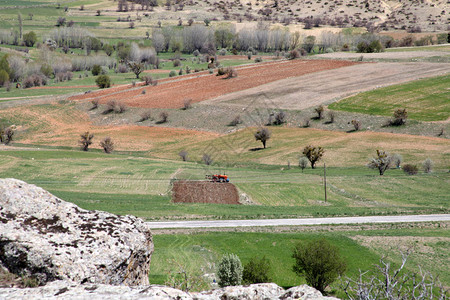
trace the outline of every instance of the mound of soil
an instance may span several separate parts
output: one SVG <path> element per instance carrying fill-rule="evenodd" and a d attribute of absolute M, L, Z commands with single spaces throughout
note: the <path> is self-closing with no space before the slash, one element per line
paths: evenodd
<path fill-rule="evenodd" d="M 239 194 L 237 189 L 232 183 L 223 183 L 203 181 L 196 181 L 180 180 L 173 183 L 172 196 L 172 201 L 176 203 L 204 203 L 227 204 L 239 204 Z"/>

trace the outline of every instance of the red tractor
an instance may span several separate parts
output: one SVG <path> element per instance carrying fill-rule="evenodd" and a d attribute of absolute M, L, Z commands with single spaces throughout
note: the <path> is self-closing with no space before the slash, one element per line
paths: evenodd
<path fill-rule="evenodd" d="M 206 175 L 206 179 L 213 182 L 221 182 L 221 183 L 225 182 L 229 182 L 229 179 L 227 175 Z"/>

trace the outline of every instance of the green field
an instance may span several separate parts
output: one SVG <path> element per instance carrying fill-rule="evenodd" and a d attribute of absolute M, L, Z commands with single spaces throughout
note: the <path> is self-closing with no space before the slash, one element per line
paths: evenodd
<path fill-rule="evenodd" d="M 406 108 L 408 113 L 409 118 L 422 121 L 438 121 L 447 120 L 450 116 L 450 92 L 448 88 L 450 85 L 450 75 L 446 75 L 427 79 L 419 80 L 403 84 L 382 88 L 367 92 L 361 93 L 355 96 L 347 98 L 335 103 L 328 105 L 330 109 L 369 114 L 376 115 L 392 116 L 394 110 L 398 108 Z"/>
<path fill-rule="evenodd" d="M 307 169 L 303 172 L 298 168 L 283 170 L 276 166 L 252 165 L 245 167 L 226 168 L 226 172 L 237 187 L 259 205 L 219 205 L 197 204 L 174 204 L 170 202 L 170 179 L 174 176 L 179 179 L 202 180 L 206 174 L 217 171 L 216 166 L 209 169 L 202 165 L 195 163 L 150 159 L 134 154 L 105 155 L 97 150 L 89 152 L 58 150 L 30 150 L 0 152 L 0 177 L 4 178 L 13 177 L 35 184 L 53 193 L 64 200 L 72 202 L 86 209 L 99 209 L 122 215 L 131 214 L 147 219 L 200 219 L 209 218 L 218 219 L 275 218 L 307 216 L 335 216 L 426 213 L 448 213 L 447 197 L 449 190 L 445 187 L 450 177 L 448 173 L 441 171 L 413 176 L 406 175 L 400 170 L 389 170 L 384 177 L 378 176 L 375 171 L 364 168 L 328 168 L 328 202 L 324 203 L 322 179 L 322 169 Z"/>
<path fill-rule="evenodd" d="M 340 249 L 340 253 L 348 264 L 348 269 L 345 276 L 356 278 L 359 274 L 359 270 L 365 271 L 372 270 L 382 256 L 395 263 L 400 261 L 400 251 L 404 251 L 409 242 L 415 251 L 410 257 L 406 268 L 411 271 L 417 271 L 417 266 L 422 266 L 424 270 L 431 272 L 435 275 L 439 274 L 440 280 L 447 286 L 450 282 L 450 277 L 446 271 L 445 261 L 449 258 L 448 252 L 444 250 L 449 246 L 450 233 L 448 229 L 406 229 L 362 230 L 356 226 L 348 231 L 339 231 L 339 226 L 329 227 L 331 232 L 311 233 L 270 233 L 270 229 L 266 232 L 253 233 L 249 232 L 217 232 L 192 234 L 154 235 L 155 251 L 152 257 L 152 262 L 149 279 L 152 284 L 164 284 L 168 273 L 175 268 L 173 261 L 185 266 L 188 271 L 193 273 L 202 269 L 202 273 L 214 273 L 215 265 L 224 253 L 234 253 L 238 255 L 244 265 L 253 257 L 260 257 L 265 256 L 270 260 L 272 267 L 272 280 L 280 286 L 288 287 L 306 283 L 304 279 L 297 276 L 292 270 L 294 260 L 291 256 L 296 242 L 321 238 L 325 238 Z M 435 260 L 432 259 L 433 254 L 423 252 L 420 245 L 414 245 L 414 240 L 426 240 L 425 245 L 434 254 Z M 376 241 L 381 238 L 394 239 L 400 240 L 395 244 L 380 246 Z M 334 291 L 338 289 L 338 281 L 333 286 Z"/>

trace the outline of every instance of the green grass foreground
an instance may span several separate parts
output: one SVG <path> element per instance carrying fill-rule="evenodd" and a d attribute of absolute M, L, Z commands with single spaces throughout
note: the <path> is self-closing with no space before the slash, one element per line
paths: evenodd
<path fill-rule="evenodd" d="M 409 118 L 422 121 L 438 121 L 447 120 L 450 116 L 450 91 L 447 86 L 450 86 L 450 75 L 446 75 L 437 77 L 415 81 L 404 84 L 396 85 L 377 89 L 372 91 L 361 93 L 355 96 L 344 99 L 329 106 L 330 109 L 369 114 L 376 115 L 392 116 L 395 109 L 400 108 L 406 108 Z"/>
<path fill-rule="evenodd" d="M 203 273 L 214 273 L 216 264 L 225 253 L 234 253 L 238 255 L 244 265 L 253 257 L 267 256 L 272 266 L 271 279 L 280 286 L 289 287 L 305 283 L 304 279 L 297 276 L 292 270 L 294 260 L 291 256 L 294 247 L 297 242 L 325 238 L 337 247 L 349 267 L 345 275 L 355 279 L 359 274 L 359 270 L 365 271 L 373 269 L 373 265 L 378 263 L 380 258 L 384 256 L 396 266 L 401 261 L 399 250 L 405 250 L 404 245 L 410 244 L 414 251 L 408 260 L 407 269 L 414 272 L 418 270 L 419 266 L 435 275 L 439 275 L 441 282 L 448 285 L 450 278 L 445 268 L 445 260 L 449 259 L 449 254 L 444 250 L 450 245 L 448 241 L 450 234 L 449 229 L 436 229 L 430 228 L 363 230 L 357 226 L 347 231 L 339 231 L 339 226 L 332 226 L 325 232 L 276 233 L 264 232 L 217 232 L 189 234 L 170 234 L 154 235 L 155 251 L 152 257 L 149 280 L 153 284 L 164 284 L 170 271 L 176 271 L 175 262 L 181 264 L 191 273 L 202 270 Z M 414 241 L 424 240 L 429 253 L 424 252 Z M 386 238 L 388 242 L 381 246 L 374 242 L 380 238 Z M 331 288 L 335 291 L 339 289 L 338 281 Z M 388 241 L 398 239 L 400 243 L 392 243 Z M 338 291 L 337 296 L 345 296 Z M 432 259 L 433 254 L 436 258 Z"/>

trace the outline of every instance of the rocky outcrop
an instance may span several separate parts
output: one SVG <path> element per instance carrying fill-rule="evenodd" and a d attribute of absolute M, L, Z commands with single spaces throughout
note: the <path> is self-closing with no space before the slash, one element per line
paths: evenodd
<path fill-rule="evenodd" d="M 317 300 L 319 299 L 334 300 L 338 299 L 331 297 L 325 297 L 318 291 L 306 285 L 291 288 L 287 291 L 273 283 L 259 284 L 244 286 L 229 287 L 200 293 L 189 293 L 164 286 L 155 285 L 134 287 L 105 285 L 99 284 L 70 284 L 66 282 L 53 282 L 43 287 L 22 289 L 15 288 L 5 289 L 0 289 L 0 299 L 24 299 L 85 299 L 94 300 L 123 299 L 132 300 L 143 299 L 192 300 L 196 299 L 201 300 L 252 300 L 275 299 L 291 300 L 295 299 L 302 300 Z"/>
<path fill-rule="evenodd" d="M 105 212 L 84 210 L 73 204 L 61 200 L 41 188 L 13 179 L 0 179 L 0 263 L 12 273 L 22 276 L 29 276 L 37 278 L 41 284 L 55 280 L 63 280 L 76 283 L 90 283 L 120 285 L 149 285 L 148 275 L 153 245 L 151 232 L 142 220 L 132 216 L 118 216 Z"/>

